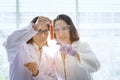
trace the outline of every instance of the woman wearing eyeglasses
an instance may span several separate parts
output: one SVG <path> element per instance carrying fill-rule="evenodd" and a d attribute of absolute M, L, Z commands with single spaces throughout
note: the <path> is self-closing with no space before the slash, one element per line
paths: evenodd
<path fill-rule="evenodd" d="M 59 47 L 60 47 L 58 52 L 55 58 L 55 67 L 57 76 L 59 79 L 60 80 L 92 80 L 91 73 L 95 72 L 99 69 L 100 65 L 98 60 L 91 49 L 88 43 L 84 42 L 82 42 L 79 38 L 77 31 L 70 17 L 64 14 L 60 14 L 62 15 L 58 15 L 57 18 L 55 18 L 53 23 L 55 35 L 55 38 L 57 42 L 58 45 L 59 43 Z"/>
<path fill-rule="evenodd" d="M 47 39 L 48 35 L 49 27 L 51 23 L 51 20 L 49 18 L 41 16 L 37 16 L 39 17 L 36 17 L 32 20 L 30 25 L 29 26 L 22 29 L 18 30 L 14 32 L 9 36 L 8 36 L 7 40 L 4 44 L 5 47 L 8 54 L 8 60 L 10 64 L 10 73 L 9 71 L 10 76 L 10 80 L 56 80 L 56 77 L 53 68 L 53 63 L 51 58 L 45 52 L 43 47 L 48 47 L 47 44 Z"/>

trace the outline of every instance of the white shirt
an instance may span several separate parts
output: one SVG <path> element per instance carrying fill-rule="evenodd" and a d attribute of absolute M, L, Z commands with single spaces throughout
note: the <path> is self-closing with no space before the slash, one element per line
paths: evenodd
<path fill-rule="evenodd" d="M 26 42 L 34 36 L 37 32 L 32 28 L 32 24 L 28 25 L 30 26 L 24 28 L 20 30 L 18 30 L 14 32 L 9 36 L 8 36 L 7 40 L 4 44 L 5 47 L 8 55 L 8 60 L 10 64 L 10 80 L 56 80 L 56 76 L 55 76 L 52 63 L 52 60 L 43 50 L 41 54 L 41 60 L 39 63 L 38 54 L 37 56 L 38 52 L 36 50 L 35 46 L 31 44 L 27 44 Z M 31 72 L 24 66 L 25 63 L 30 62 L 32 62 L 30 61 L 35 62 L 39 65 L 39 72 L 38 76 L 34 77 L 33 77 Z"/>
<path fill-rule="evenodd" d="M 66 57 L 64 61 L 63 59 L 60 52 L 58 52 L 55 58 L 55 63 L 56 73 L 59 78 L 59 80 L 92 80 L 91 73 L 97 71 L 100 66 L 99 62 L 93 52 L 88 44 L 89 43 L 85 43 L 80 41 L 75 41 L 74 43 L 73 41 L 72 47 L 77 50 L 77 53 L 79 53 L 80 59 L 80 61 L 75 57 L 74 56 L 66 55 Z"/>

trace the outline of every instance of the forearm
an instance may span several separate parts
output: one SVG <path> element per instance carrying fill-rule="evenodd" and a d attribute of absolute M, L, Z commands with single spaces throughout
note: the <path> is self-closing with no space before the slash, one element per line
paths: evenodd
<path fill-rule="evenodd" d="M 96 57 L 92 54 L 87 55 L 81 54 L 81 63 L 80 64 L 89 71 L 92 72 L 94 72 L 98 70 L 100 66 L 100 64 Z"/>
<path fill-rule="evenodd" d="M 33 37 L 36 33 L 36 31 L 32 28 L 32 24 L 29 25 L 29 26 L 20 30 L 18 30 L 14 32 L 9 36 L 8 37 L 5 45 L 4 46 L 8 48 L 12 48 L 20 45 L 27 42 L 27 41 Z"/>

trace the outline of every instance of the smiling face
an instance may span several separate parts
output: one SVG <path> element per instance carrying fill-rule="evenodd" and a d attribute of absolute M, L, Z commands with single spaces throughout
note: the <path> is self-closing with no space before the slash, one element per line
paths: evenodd
<path fill-rule="evenodd" d="M 38 32 L 33 38 L 33 42 L 35 43 L 40 47 L 38 48 L 42 48 L 45 44 L 46 45 L 48 35 L 48 31 L 49 31 L 47 24 L 46 26 L 41 26 L 39 31 Z"/>
<path fill-rule="evenodd" d="M 70 44 L 71 44 L 70 37 L 70 25 L 66 25 L 68 24 L 63 20 L 57 20 L 55 23 L 55 27 L 54 25 L 55 29 L 55 34 L 56 38 L 63 42 L 63 43 Z"/>

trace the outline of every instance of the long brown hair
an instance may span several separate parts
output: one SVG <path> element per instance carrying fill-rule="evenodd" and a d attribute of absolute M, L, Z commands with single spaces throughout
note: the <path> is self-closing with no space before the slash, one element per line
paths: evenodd
<path fill-rule="evenodd" d="M 70 38 L 71 42 L 72 42 L 76 41 L 80 39 L 74 24 L 73 23 L 72 19 L 68 16 L 64 14 L 61 14 L 59 15 L 55 18 L 53 22 L 53 26 L 55 27 L 55 23 L 57 20 L 61 20 L 65 21 L 69 26 L 70 24 Z"/>

